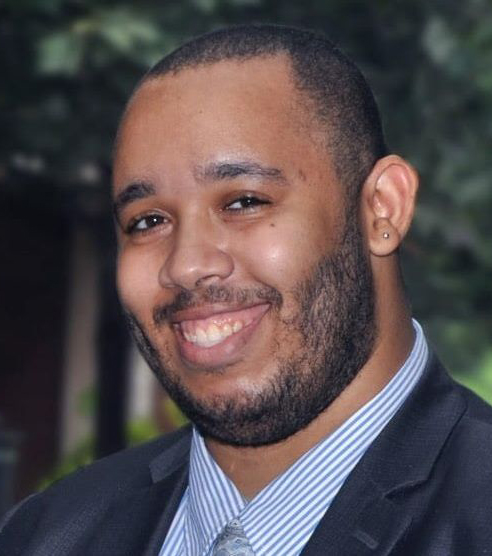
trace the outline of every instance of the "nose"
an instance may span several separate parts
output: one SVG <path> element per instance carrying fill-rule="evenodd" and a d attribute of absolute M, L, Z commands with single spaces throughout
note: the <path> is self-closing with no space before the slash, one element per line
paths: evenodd
<path fill-rule="evenodd" d="M 215 284 L 225 279 L 232 274 L 234 267 L 233 259 L 229 254 L 225 245 L 211 224 L 201 223 L 195 218 L 187 224 L 181 223 L 175 235 L 173 247 L 160 270 L 159 279 L 160 285 L 167 288 L 176 287 L 192 290 L 199 286 Z"/>

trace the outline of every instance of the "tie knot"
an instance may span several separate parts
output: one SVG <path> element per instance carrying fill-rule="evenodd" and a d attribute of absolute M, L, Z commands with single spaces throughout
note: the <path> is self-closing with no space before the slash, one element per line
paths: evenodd
<path fill-rule="evenodd" d="M 238 519 L 234 519 L 229 522 L 218 536 L 215 542 L 213 550 L 213 556 L 254 556 L 253 551 L 248 541 L 241 524 Z"/>

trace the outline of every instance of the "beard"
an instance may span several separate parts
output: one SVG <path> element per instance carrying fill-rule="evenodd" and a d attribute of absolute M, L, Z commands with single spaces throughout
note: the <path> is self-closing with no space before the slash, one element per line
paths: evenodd
<path fill-rule="evenodd" d="M 276 372 L 253 392 L 241 392 L 234 396 L 218 396 L 203 400 L 193 395 L 169 365 L 170 354 L 160 353 L 134 315 L 126 312 L 127 320 L 138 347 L 152 370 L 170 396 L 203 436 L 213 438 L 225 444 L 240 446 L 258 446 L 276 443 L 303 429 L 331 404 L 352 381 L 368 359 L 373 349 L 375 336 L 374 295 L 371 271 L 358 224 L 354 218 L 346 223 L 342 241 L 334 253 L 321 257 L 308 276 L 294 287 L 293 295 L 297 312 L 293 317 L 281 320 L 287 332 L 283 341 L 292 344 L 293 337 L 301 341 L 300 347 L 287 356 L 280 356 L 283 344 L 279 340 L 275 350 Z M 283 300 L 279 290 L 266 286 L 258 289 L 234 290 L 220 286 L 209 286 L 198 296 L 196 292 L 184 291 L 178 294 L 172 304 L 155 308 L 153 318 L 157 330 L 176 311 L 207 303 L 222 302 L 269 302 L 279 315 Z M 213 375 L 226 369 L 208 371 L 213 381 Z"/>

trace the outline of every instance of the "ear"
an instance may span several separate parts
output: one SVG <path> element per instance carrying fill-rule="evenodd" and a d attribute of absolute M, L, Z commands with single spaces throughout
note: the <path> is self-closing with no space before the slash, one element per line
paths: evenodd
<path fill-rule="evenodd" d="M 402 158 L 396 155 L 389 155 L 377 161 L 363 187 L 361 199 L 362 205 L 362 214 L 365 223 L 370 252 L 377 256 L 386 256 L 396 251 L 408 231 L 414 212 L 416 195 L 419 182 L 418 174 L 412 166 Z"/>

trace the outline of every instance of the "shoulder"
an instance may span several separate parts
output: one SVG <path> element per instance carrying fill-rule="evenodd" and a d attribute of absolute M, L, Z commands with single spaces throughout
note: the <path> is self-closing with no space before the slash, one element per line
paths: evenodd
<path fill-rule="evenodd" d="M 487 467 L 492 469 L 492 407 L 474 393 L 467 388 L 455 382 L 455 388 L 465 403 L 466 408 L 461 419 L 458 423 L 452 437 L 454 441 L 459 447 L 462 452 L 476 461 L 480 459 L 481 454 L 489 459 Z M 466 450 L 473 448 L 472 453 Z"/>
<path fill-rule="evenodd" d="M 453 421 L 447 413 L 433 414 L 433 418 L 442 422 L 448 420 L 451 431 L 439 446 L 437 458 L 426 480 L 418 484 L 409 496 L 413 507 L 412 527 L 409 531 L 406 546 L 412 547 L 412 554 L 464 554 L 473 553 L 488 554 L 492 541 L 492 531 L 490 524 L 492 517 L 492 408 L 472 392 L 449 378 L 448 384 L 455 399 L 460 401 L 462 410 L 458 419 Z M 432 438 L 426 435 L 427 452 L 421 451 L 421 457 L 432 450 L 434 444 L 439 444 L 436 437 Z"/>
<path fill-rule="evenodd" d="M 170 465 L 175 447 L 181 446 L 185 447 L 181 454 L 185 456 L 187 452 L 186 448 L 191 440 L 190 427 L 185 427 L 172 433 L 158 438 L 149 442 L 126 449 L 101 459 L 83 468 L 54 484 L 45 494 L 55 493 L 60 490 L 65 491 L 76 491 L 80 489 L 85 492 L 87 488 L 92 489 L 100 487 L 104 490 L 120 490 L 141 484 L 146 484 L 149 480 L 149 467 L 156 458 L 161 458 L 165 463 L 167 459 Z"/>
<path fill-rule="evenodd" d="M 170 468 L 186 463 L 191 437 L 191 427 L 187 426 L 175 432 L 152 441 L 124 450 L 99 460 L 58 481 L 44 491 L 28 497 L 10 511 L 0 524 L 0 536 L 12 521 L 20 519 L 34 522 L 47 513 L 59 516 L 68 516 L 89 506 L 94 510 L 99 506 L 103 507 L 126 492 L 148 486 L 152 481 L 152 463 L 159 459 L 159 465 Z"/>
<path fill-rule="evenodd" d="M 425 402 L 429 411 L 424 412 L 422 405 L 416 409 L 426 414 L 428 420 L 424 425 L 433 433 L 447 431 L 442 437 L 444 442 L 440 449 L 437 459 L 441 466 L 457 477 L 461 475 L 460 485 L 468 485 L 487 476 L 492 477 L 492 407 L 473 392 L 453 379 L 438 361 L 431 362 L 431 372 L 425 385 L 427 389 Z M 429 444 L 432 440 L 432 435 L 426 435 L 426 444 L 429 450 Z M 492 480 L 489 489 L 492 495 Z"/>
<path fill-rule="evenodd" d="M 492 406 L 491 406 L 473 392 L 461 384 L 456 383 L 456 387 L 465 400 L 467 405 L 467 409 L 464 416 L 472 422 L 470 423 L 486 427 L 486 429 L 492 429 Z"/>
<path fill-rule="evenodd" d="M 463 449 L 466 445 L 483 445 L 488 451 L 492 450 L 492 407 L 472 391 L 455 380 L 448 372 L 435 355 L 431 353 L 426 371 L 413 399 L 416 411 L 425 414 L 430 430 L 439 432 L 446 431 L 447 443 L 446 449 L 455 446 Z M 428 411 L 423 411 L 424 406 Z M 445 426 L 435 426 L 440 424 Z"/>
<path fill-rule="evenodd" d="M 468 389 L 451 379 L 456 395 L 462 400 L 464 409 L 461 415 L 452 428 L 451 432 L 443 446 L 432 475 L 430 483 L 434 486 L 433 491 L 434 503 L 428 506 L 436 508 L 436 515 L 446 515 L 456 523 L 459 530 L 479 532 L 492 542 L 492 533 L 489 525 L 492 514 L 492 407 Z"/>
<path fill-rule="evenodd" d="M 457 424 L 444 451 L 447 457 L 449 467 L 456 473 L 465 478 L 468 490 L 475 484 L 477 488 L 477 494 L 482 494 L 486 491 L 492 503 L 492 407 L 472 392 L 460 384 L 456 384 L 455 387 L 466 404 L 466 408 L 461 418 Z"/>

